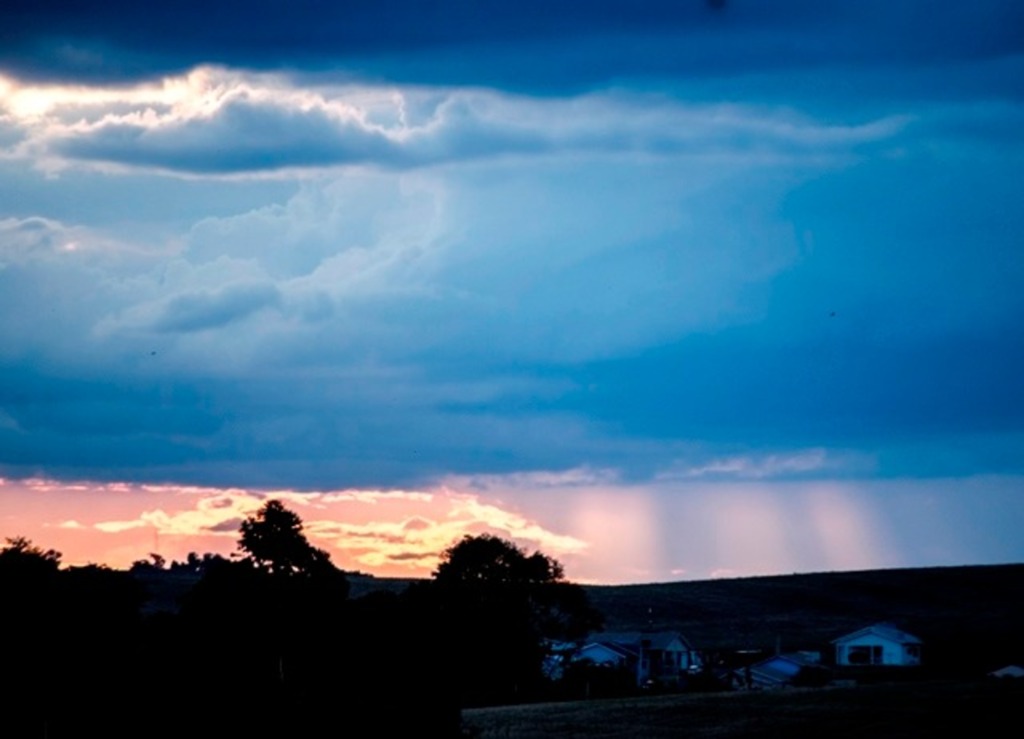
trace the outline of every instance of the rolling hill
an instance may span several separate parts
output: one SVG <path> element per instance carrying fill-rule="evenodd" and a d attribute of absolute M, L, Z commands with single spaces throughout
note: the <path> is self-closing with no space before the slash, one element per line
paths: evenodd
<path fill-rule="evenodd" d="M 822 573 L 635 585 L 586 587 L 592 602 L 604 615 L 607 630 L 670 629 L 680 630 L 696 647 L 708 650 L 731 649 L 827 649 L 831 639 L 877 621 L 892 621 L 945 651 L 962 651 L 959 660 L 1024 660 L 1024 564 L 1003 565 L 904 569 Z"/>

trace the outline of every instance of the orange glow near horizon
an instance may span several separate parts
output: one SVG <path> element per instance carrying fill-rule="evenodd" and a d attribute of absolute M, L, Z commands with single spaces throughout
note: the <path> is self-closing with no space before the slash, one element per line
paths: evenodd
<path fill-rule="evenodd" d="M 509 538 L 528 549 L 539 549 L 556 557 L 586 548 L 582 541 L 549 531 L 519 514 L 454 491 L 350 490 L 324 492 L 258 491 L 166 485 L 65 483 L 36 479 L 16 481 L 0 480 L 0 536 L 25 536 L 41 546 L 61 550 L 65 565 L 96 563 L 123 569 L 155 552 L 169 560 L 184 560 L 190 552 L 229 555 L 236 551 L 239 524 L 270 498 L 280 499 L 300 515 L 309 541 L 331 553 L 333 561 L 343 569 L 368 571 L 379 576 L 427 577 L 436 565 L 441 552 L 464 535 L 486 531 Z"/>
<path fill-rule="evenodd" d="M 922 500 L 938 507 L 943 501 L 930 491 L 964 486 L 961 480 L 857 485 L 853 483 L 740 481 L 679 484 L 626 484 L 601 475 L 535 476 L 525 473 L 506 477 L 450 479 L 434 488 L 419 490 L 343 490 L 312 492 L 119 483 L 67 483 L 44 480 L 0 480 L 0 537 L 25 536 L 41 547 L 61 550 L 65 565 L 96 563 L 123 568 L 156 552 L 169 561 L 186 559 L 188 552 L 234 554 L 240 522 L 270 498 L 278 498 L 300 515 L 311 543 L 328 551 L 338 566 L 379 576 L 429 577 L 444 549 L 465 535 L 487 532 L 512 540 L 528 551 L 539 550 L 563 563 L 567 577 L 578 582 L 614 584 L 820 571 L 971 563 L 968 525 L 935 527 L 940 511 L 922 509 Z M 1002 499 L 1019 485 L 1018 479 L 975 481 L 974 488 L 991 487 Z"/>

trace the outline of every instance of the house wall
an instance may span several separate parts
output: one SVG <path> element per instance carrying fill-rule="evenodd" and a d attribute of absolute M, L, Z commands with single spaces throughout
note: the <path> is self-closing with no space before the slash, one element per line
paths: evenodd
<path fill-rule="evenodd" d="M 700 667 L 701 663 L 698 654 L 694 651 L 690 650 L 681 640 L 674 640 L 668 646 L 666 650 L 674 655 L 678 669 L 685 671 L 692 667 Z"/>
<path fill-rule="evenodd" d="M 837 644 L 836 663 L 840 665 L 864 665 L 868 664 L 881 665 L 920 665 L 919 646 L 916 658 L 905 645 L 869 633 Z M 851 659 L 851 655 L 855 655 L 859 650 L 863 656 L 863 651 L 856 648 L 862 648 L 870 650 L 867 661 Z"/>

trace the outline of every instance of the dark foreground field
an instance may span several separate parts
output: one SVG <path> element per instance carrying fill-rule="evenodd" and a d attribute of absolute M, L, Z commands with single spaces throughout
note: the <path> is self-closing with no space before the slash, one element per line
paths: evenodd
<path fill-rule="evenodd" d="M 750 693 L 684 694 L 582 702 L 557 703 L 465 710 L 462 717 L 468 733 L 480 739 L 578 738 L 601 739 L 649 738 L 728 739 L 743 737 L 785 737 L 789 739 L 919 739 L 944 736 L 987 737 L 1020 731 L 1020 707 L 1024 701 L 1024 680 L 981 680 L 908 683 Z"/>

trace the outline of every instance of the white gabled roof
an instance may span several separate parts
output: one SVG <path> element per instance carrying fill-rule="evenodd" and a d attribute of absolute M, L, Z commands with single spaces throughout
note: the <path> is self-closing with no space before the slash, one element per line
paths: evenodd
<path fill-rule="evenodd" d="M 900 644 L 922 644 L 921 640 L 917 637 L 902 630 L 891 623 L 885 622 L 880 622 L 832 640 L 832 644 L 840 644 L 871 634 L 888 641 Z"/>
<path fill-rule="evenodd" d="M 991 677 L 1002 678 L 1024 678 L 1024 668 L 1017 665 L 1008 665 L 1004 667 L 987 674 Z"/>
<path fill-rule="evenodd" d="M 609 642 L 592 641 L 584 644 L 577 652 L 574 657 L 576 659 L 587 659 L 587 653 L 593 652 L 604 653 L 615 656 L 623 660 L 638 657 L 637 651 L 626 646 Z"/>

